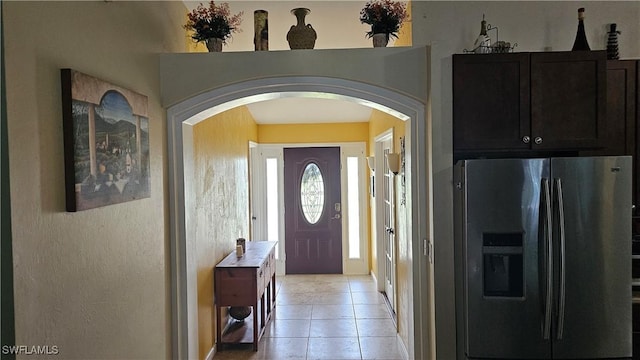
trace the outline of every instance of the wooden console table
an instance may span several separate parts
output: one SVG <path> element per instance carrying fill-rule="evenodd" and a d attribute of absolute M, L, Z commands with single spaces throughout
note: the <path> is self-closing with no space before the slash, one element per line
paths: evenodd
<path fill-rule="evenodd" d="M 275 241 L 246 241 L 246 253 L 241 257 L 237 257 L 235 251 L 230 254 L 215 266 L 214 272 L 217 326 L 217 340 L 218 348 L 222 350 L 223 344 L 236 343 L 252 343 L 254 352 L 258 350 L 258 343 L 265 330 L 265 325 L 270 319 L 275 306 L 276 282 Z M 227 328 L 222 320 L 221 308 L 228 306 L 252 306 L 252 313 L 241 325 L 233 324 Z"/>

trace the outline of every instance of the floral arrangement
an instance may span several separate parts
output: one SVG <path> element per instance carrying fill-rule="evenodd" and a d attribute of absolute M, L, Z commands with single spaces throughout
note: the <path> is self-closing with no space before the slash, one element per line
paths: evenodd
<path fill-rule="evenodd" d="M 221 38 L 225 44 L 227 39 L 231 37 L 231 33 L 241 32 L 239 25 L 241 24 L 243 12 L 233 15 L 232 16 L 227 2 L 216 5 L 214 1 L 210 1 L 207 8 L 201 3 L 187 15 L 189 19 L 183 28 L 194 31 L 192 38 L 197 42 L 205 41 L 212 38 Z"/>
<path fill-rule="evenodd" d="M 359 14 L 361 23 L 367 24 L 371 25 L 371 30 L 366 33 L 367 37 L 371 37 L 377 33 L 386 33 L 388 38 L 390 36 L 397 38 L 397 34 L 402 24 L 408 17 L 406 4 L 398 1 L 386 0 L 369 0 Z"/>

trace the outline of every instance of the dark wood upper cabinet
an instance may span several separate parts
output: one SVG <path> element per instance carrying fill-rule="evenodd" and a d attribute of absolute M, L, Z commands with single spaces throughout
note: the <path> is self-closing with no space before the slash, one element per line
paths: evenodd
<path fill-rule="evenodd" d="M 453 55 L 453 83 L 454 125 L 453 134 L 454 149 L 461 150 L 487 149 L 492 150 L 507 149 L 529 149 L 529 144 L 521 139 L 530 133 L 530 115 L 529 100 L 530 96 L 529 69 L 529 53 L 511 53 L 509 54 Z"/>
<path fill-rule="evenodd" d="M 602 51 L 562 52 L 453 55 L 453 132 L 454 152 L 480 153 L 487 152 L 558 151 L 574 151 L 599 148 L 606 114 L 606 53 Z"/>
<path fill-rule="evenodd" d="M 576 52 L 561 52 L 531 53 L 531 109 L 532 139 L 541 139 L 541 143 L 535 140 L 532 147 L 540 149 L 594 149 L 601 146 L 600 142 L 605 128 L 604 124 L 606 117 L 606 51 L 578 51 Z"/>

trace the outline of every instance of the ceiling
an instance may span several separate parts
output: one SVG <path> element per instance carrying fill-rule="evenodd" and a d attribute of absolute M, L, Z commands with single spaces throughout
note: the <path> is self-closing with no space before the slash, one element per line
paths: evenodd
<path fill-rule="evenodd" d="M 360 122 L 368 122 L 372 111 L 370 107 L 358 104 L 354 102 L 348 101 L 329 99 L 321 99 L 301 97 L 288 97 L 258 102 L 247 105 L 247 106 L 257 124 L 284 124 L 317 123 Z"/>

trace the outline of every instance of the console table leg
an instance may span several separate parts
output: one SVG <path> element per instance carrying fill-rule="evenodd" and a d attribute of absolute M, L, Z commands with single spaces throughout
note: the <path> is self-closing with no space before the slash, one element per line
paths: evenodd
<path fill-rule="evenodd" d="M 218 349 L 222 351 L 222 330 L 221 307 L 217 305 L 216 306 L 216 327 L 217 341 Z"/>
<path fill-rule="evenodd" d="M 260 317 L 261 321 L 261 328 L 265 326 L 265 298 L 264 294 L 263 294 L 260 299 L 261 305 Z"/>
<path fill-rule="evenodd" d="M 254 314 L 253 319 L 253 351 L 257 351 L 258 349 L 259 333 L 260 333 L 259 329 L 258 320 L 258 316 L 256 312 L 258 307 L 257 306 L 257 301 L 255 302 L 253 306 L 254 311 L 253 309 Z"/>
<path fill-rule="evenodd" d="M 271 288 L 270 284 L 267 284 L 266 293 L 266 307 L 267 317 L 271 314 L 272 306 L 272 299 Z"/>
<path fill-rule="evenodd" d="M 276 303 L 276 278 L 275 271 L 272 276 L 271 287 L 272 295 L 273 293 L 272 299 L 273 303 L 272 304 L 275 309 Z"/>

